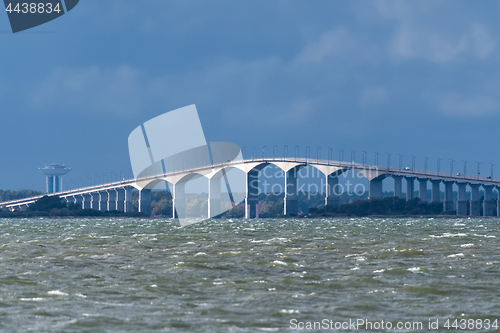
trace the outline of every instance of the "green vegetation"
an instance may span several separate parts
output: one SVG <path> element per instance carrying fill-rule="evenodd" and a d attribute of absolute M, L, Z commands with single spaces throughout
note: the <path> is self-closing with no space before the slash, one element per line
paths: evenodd
<path fill-rule="evenodd" d="M 443 203 L 423 203 L 416 199 L 408 201 L 400 198 L 388 197 L 378 200 L 367 200 L 365 196 L 344 196 L 340 198 L 341 205 L 335 208 L 323 205 L 326 197 L 322 194 L 299 193 L 298 197 L 299 211 L 299 217 L 381 216 L 454 215 L 455 211 L 442 212 Z M 67 205 L 65 201 L 57 196 L 45 196 L 29 207 L 28 211 L 22 212 L 0 212 L 0 217 L 32 217 L 71 216 L 75 217 L 94 216 L 116 216 L 145 217 L 145 215 L 138 212 L 138 192 L 133 192 L 133 205 L 136 211 L 132 213 L 114 212 L 104 212 L 88 209 L 83 209 L 79 206 L 74 204 Z M 259 194 L 259 217 L 264 218 L 283 217 L 284 194 Z M 152 196 L 152 217 L 159 217 L 172 218 L 172 194 L 167 191 L 153 191 Z M 207 208 L 207 193 L 199 194 L 186 194 L 186 209 L 188 216 L 206 216 Z M 244 204 L 240 203 L 222 215 L 221 218 L 240 218 L 245 216 Z M 29 191 L 13 192 L 3 191 L 1 193 L 8 193 L 19 196 L 23 194 L 30 194 L 35 195 L 39 192 Z"/>
<path fill-rule="evenodd" d="M 321 209 L 315 208 L 309 209 L 308 215 L 315 216 L 333 216 L 337 215 L 350 216 L 393 215 L 439 215 L 452 214 L 456 212 L 447 212 L 443 213 L 443 203 L 422 203 L 418 198 L 408 201 L 404 199 L 391 197 L 387 197 L 379 200 L 360 200 L 350 204 L 345 204 L 335 208 L 327 206 Z"/>
<path fill-rule="evenodd" d="M 324 206 L 324 195 L 303 195 L 299 197 L 299 217 L 329 217 L 358 216 L 358 217 L 379 215 L 398 216 L 433 215 L 454 215 L 455 211 L 442 212 L 443 203 L 423 203 L 416 199 L 408 201 L 400 198 L 387 197 L 379 200 L 359 200 L 349 204 L 343 204 L 336 208 L 328 206 Z M 268 195 L 263 197 L 259 198 L 260 211 L 259 216 L 263 218 L 283 217 L 283 196 Z M 244 216 L 244 205 L 240 204 L 223 215 L 224 218 L 240 218 Z"/>
<path fill-rule="evenodd" d="M 3 191 L 5 190 L 0 190 L 0 202 L 15 200 L 21 199 L 43 195 L 43 193 L 38 191 L 30 190 L 10 191 L 11 190 Z"/>
<path fill-rule="evenodd" d="M 52 210 L 59 210 L 67 207 L 66 203 L 63 202 L 59 196 L 45 196 L 38 200 L 28 208 L 28 211 L 33 212 L 37 211 L 44 212 L 48 212 Z"/>
<path fill-rule="evenodd" d="M 67 205 L 65 201 L 58 196 L 44 196 L 29 207 L 27 211 L 4 212 L 0 212 L 0 218 L 19 218 L 42 217 L 147 217 L 145 214 L 137 212 L 127 213 L 115 211 L 105 212 L 89 209 L 81 209 L 80 205 L 71 204 Z"/>

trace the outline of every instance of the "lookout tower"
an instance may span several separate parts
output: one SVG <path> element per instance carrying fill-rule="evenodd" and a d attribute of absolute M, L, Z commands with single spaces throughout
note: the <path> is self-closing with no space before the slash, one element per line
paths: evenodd
<path fill-rule="evenodd" d="M 49 194 L 62 192 L 63 187 L 63 183 L 62 176 L 67 174 L 71 170 L 64 165 L 54 164 L 50 164 L 38 169 L 46 176 L 46 193 Z"/>

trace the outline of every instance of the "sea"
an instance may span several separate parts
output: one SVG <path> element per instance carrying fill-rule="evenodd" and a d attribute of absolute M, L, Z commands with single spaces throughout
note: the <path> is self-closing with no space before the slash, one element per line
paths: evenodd
<path fill-rule="evenodd" d="M 434 332 L 438 331 L 499 332 L 500 314 L 500 218 L 370 218 L 218 219 L 182 227 L 176 220 L 119 218 L 83 219 L 0 219 L 0 332 L 365 332 Z"/>

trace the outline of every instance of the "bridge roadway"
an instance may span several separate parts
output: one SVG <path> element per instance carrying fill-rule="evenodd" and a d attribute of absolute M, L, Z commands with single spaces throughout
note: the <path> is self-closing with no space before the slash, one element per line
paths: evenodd
<path fill-rule="evenodd" d="M 69 203 L 80 204 L 84 209 L 88 208 L 103 211 L 113 210 L 129 212 L 133 211 L 132 200 L 132 192 L 134 188 L 139 190 L 139 210 L 151 216 L 151 191 L 159 182 L 166 181 L 172 185 L 173 199 L 173 210 L 177 216 L 185 216 L 185 208 L 184 185 L 198 174 L 207 178 L 209 216 L 216 216 L 220 209 L 220 186 L 223 175 L 222 170 L 239 169 L 246 174 L 245 218 L 259 218 L 258 189 L 259 171 L 269 165 L 274 165 L 285 172 L 285 186 L 284 215 L 294 215 L 298 214 L 298 171 L 305 166 L 312 166 L 325 175 L 325 205 L 338 206 L 342 188 L 338 181 L 340 174 L 353 170 L 369 180 L 369 199 L 379 199 L 383 198 L 382 183 L 385 178 L 390 177 L 394 178 L 394 195 L 402 198 L 402 180 L 405 179 L 407 187 L 406 200 L 414 199 L 415 187 L 415 179 L 418 183 L 418 196 L 422 202 L 440 202 L 440 183 L 444 183 L 444 211 L 454 210 L 453 195 L 453 185 L 457 184 L 458 192 L 456 204 L 457 216 L 467 216 L 467 205 L 470 205 L 469 215 L 480 216 L 481 207 L 479 188 L 484 187 L 483 216 L 493 216 L 495 203 L 497 207 L 497 216 L 500 216 L 500 200 L 493 201 L 493 187 L 500 194 L 500 179 L 496 178 L 433 172 L 418 170 L 408 170 L 355 163 L 299 158 L 256 158 L 230 162 L 222 164 L 212 165 L 144 177 L 66 191 L 50 195 L 58 195 Z M 24 210 L 43 196 L 38 196 L 0 203 L 0 209 Z M 431 197 L 429 201 L 427 192 L 429 181 L 431 185 Z M 466 196 L 467 185 L 470 189 L 471 195 L 470 202 Z"/>

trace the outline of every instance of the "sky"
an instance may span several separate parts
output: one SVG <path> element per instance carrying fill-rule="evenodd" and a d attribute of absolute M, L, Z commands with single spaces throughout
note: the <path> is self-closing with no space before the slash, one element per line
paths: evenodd
<path fill-rule="evenodd" d="M 441 158 L 441 171 L 448 170 L 453 159 L 455 172 L 461 172 L 467 160 L 467 173 L 476 174 L 478 160 L 483 175 L 490 173 L 490 163 L 496 164 L 496 176 L 500 176 L 500 158 L 498 152 L 500 109 L 500 20 L 500 1 L 432 1 L 368 0 L 350 1 L 319 0 L 297 1 L 273 0 L 143 0 L 82 0 L 75 9 L 58 19 L 22 33 L 12 34 L 6 14 L 0 14 L 0 190 L 44 189 L 45 178 L 37 169 L 48 163 L 65 164 L 73 170 L 64 178 L 73 185 L 108 180 L 120 174 L 131 177 L 127 140 L 131 131 L 144 122 L 165 112 L 196 103 L 207 141 L 231 141 L 249 150 L 267 148 L 299 145 L 302 152 L 310 145 L 313 156 L 321 146 L 322 157 L 330 147 L 337 158 L 341 148 L 347 161 L 353 149 L 359 163 L 364 150 L 370 163 L 378 151 L 380 163 L 385 165 L 390 152 L 392 166 L 398 165 L 398 154 L 402 154 L 405 167 L 411 164 L 411 154 L 416 157 L 416 167 L 422 169 L 424 157 L 428 157 L 429 169 L 436 169 L 437 158 Z"/>

